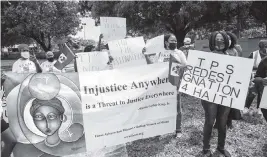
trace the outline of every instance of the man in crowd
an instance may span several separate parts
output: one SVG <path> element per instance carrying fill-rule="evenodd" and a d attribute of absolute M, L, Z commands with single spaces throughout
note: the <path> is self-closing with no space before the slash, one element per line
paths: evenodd
<path fill-rule="evenodd" d="M 20 58 L 13 64 L 12 68 L 12 72 L 17 73 L 38 73 L 42 72 L 42 70 L 39 63 L 34 54 L 32 56 L 29 51 L 29 46 L 25 44 L 22 44 L 18 46 L 19 52 L 20 52 L 21 58 Z"/>
<path fill-rule="evenodd" d="M 250 58 L 254 59 L 253 71 L 252 78 L 254 78 L 255 73 L 258 68 L 259 65 L 262 59 L 263 58 L 267 56 L 266 47 L 267 49 L 267 40 L 261 40 L 259 43 L 259 50 L 252 52 L 249 57 Z M 252 84 L 249 89 L 249 90 L 246 101 L 245 108 L 243 112 L 244 114 L 248 113 L 250 107 L 255 97 L 258 92 L 257 85 L 254 85 L 253 82 L 251 82 Z M 261 110 L 259 108 L 260 103 L 260 99 L 258 96 L 257 103 L 257 113 L 260 115 L 262 115 Z"/>
<path fill-rule="evenodd" d="M 258 96 L 258 101 L 260 104 L 261 99 L 263 96 L 266 97 L 267 95 L 262 95 L 263 94 L 264 86 L 267 86 L 267 55 L 266 57 L 262 59 L 259 65 L 254 78 L 252 81 L 255 83 L 255 86 L 257 90 Z M 263 115 L 267 122 L 267 109 L 261 109 Z M 259 108 L 259 103 L 258 106 Z M 267 48 L 266 49 L 267 51 Z"/>
<path fill-rule="evenodd" d="M 54 55 L 52 51 L 48 51 L 46 54 L 47 61 L 43 62 L 41 65 L 41 67 L 43 72 L 52 72 L 59 73 L 62 71 L 60 70 L 55 67 L 54 68 L 54 64 L 58 61 L 54 59 Z"/>
<path fill-rule="evenodd" d="M 186 37 L 184 40 L 184 46 L 183 46 L 179 49 L 184 52 L 185 56 L 188 57 L 188 53 L 190 49 L 193 50 L 191 49 L 195 49 L 194 48 L 191 43 L 191 39 Z"/>

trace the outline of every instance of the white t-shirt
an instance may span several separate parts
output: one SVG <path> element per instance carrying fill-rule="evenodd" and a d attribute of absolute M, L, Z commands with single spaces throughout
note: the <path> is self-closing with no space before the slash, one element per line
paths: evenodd
<path fill-rule="evenodd" d="M 12 72 L 17 73 L 35 73 L 37 72 L 36 67 L 34 62 L 28 59 L 24 60 L 23 59 L 19 59 L 13 64 L 12 68 Z"/>
<path fill-rule="evenodd" d="M 159 52 L 161 53 L 156 54 L 156 58 L 158 59 L 156 59 L 158 63 L 161 62 L 169 62 L 170 58 L 170 54 L 172 54 L 173 57 L 179 62 L 183 65 L 186 65 L 187 63 L 185 54 L 180 50 L 176 49 L 174 50 L 166 50 L 163 52 Z"/>
<path fill-rule="evenodd" d="M 43 73 L 47 73 L 51 72 L 51 73 L 55 72 L 56 73 L 61 73 L 61 70 L 58 69 L 54 67 L 54 65 L 57 61 L 56 60 L 52 62 L 46 61 L 41 64 L 42 71 Z"/>

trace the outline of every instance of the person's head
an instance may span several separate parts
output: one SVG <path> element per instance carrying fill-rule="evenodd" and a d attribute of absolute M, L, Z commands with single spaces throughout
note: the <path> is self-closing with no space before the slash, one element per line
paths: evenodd
<path fill-rule="evenodd" d="M 172 34 L 166 34 L 168 35 L 164 35 L 164 48 L 166 49 L 173 50 L 177 48 L 177 41 L 176 37 Z"/>
<path fill-rule="evenodd" d="M 23 59 L 29 59 L 30 57 L 29 46 L 25 44 L 20 44 L 18 47 L 19 52 L 20 52 L 22 60 Z"/>
<path fill-rule="evenodd" d="M 85 47 L 84 52 L 91 52 L 95 50 L 95 46 L 93 45 L 89 45 Z"/>
<path fill-rule="evenodd" d="M 219 32 L 213 32 L 210 37 L 209 42 L 209 46 L 211 51 L 216 51 L 214 50 L 219 51 L 225 53 L 225 51 L 228 49 L 229 45 L 229 39 L 226 33 L 221 31 Z"/>
<path fill-rule="evenodd" d="M 34 123 L 39 130 L 46 135 L 50 136 L 57 132 L 59 129 L 62 123 L 62 122 L 66 120 L 66 116 L 64 114 L 65 110 L 63 106 L 62 107 L 62 102 L 58 99 L 56 98 L 54 98 L 50 100 L 43 100 L 35 99 L 32 103 L 32 105 L 30 109 L 30 113 L 33 118 Z"/>
<path fill-rule="evenodd" d="M 49 62 L 53 62 L 54 60 L 54 55 L 52 51 L 48 51 L 46 54 L 46 58 Z"/>
<path fill-rule="evenodd" d="M 259 49 L 262 50 L 266 50 L 267 46 L 267 39 L 263 40 L 260 40 L 259 45 Z"/>
<path fill-rule="evenodd" d="M 189 48 L 191 44 L 191 38 L 185 38 L 184 41 L 184 46 L 185 48 Z"/>
<path fill-rule="evenodd" d="M 229 39 L 229 49 L 233 49 L 237 43 L 237 39 L 236 35 L 230 32 L 227 32 L 227 35 Z"/>

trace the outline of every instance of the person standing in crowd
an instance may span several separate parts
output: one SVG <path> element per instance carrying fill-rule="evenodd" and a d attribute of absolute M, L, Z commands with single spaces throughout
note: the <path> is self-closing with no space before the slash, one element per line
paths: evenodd
<path fill-rule="evenodd" d="M 55 67 L 54 68 L 54 64 L 57 62 L 54 58 L 54 55 L 52 51 L 48 51 L 46 54 L 46 57 L 47 61 L 46 61 L 41 64 L 42 72 L 45 73 L 50 72 L 59 73 L 62 71 L 60 70 Z"/>
<path fill-rule="evenodd" d="M 151 60 L 150 56 L 149 56 L 145 54 L 146 59 L 149 60 L 149 63 L 154 63 L 165 62 L 169 62 L 170 56 L 171 54 L 176 60 L 176 61 L 180 63 L 184 66 L 187 64 L 186 57 L 182 51 L 177 49 L 177 41 L 176 37 L 172 34 L 167 34 L 169 35 L 164 35 L 164 47 L 166 50 L 166 51 L 156 54 L 155 58 L 157 59 L 155 60 Z M 182 119 L 181 106 L 181 95 L 178 90 L 180 90 L 177 88 L 178 93 L 177 96 L 177 109 L 176 128 L 176 137 L 179 138 L 182 136 L 181 123 Z M 143 55 L 146 51 L 146 50 L 144 47 L 143 51 Z"/>
<path fill-rule="evenodd" d="M 42 72 L 42 70 L 39 63 L 34 54 L 32 56 L 29 51 L 29 46 L 25 44 L 20 44 L 18 47 L 21 57 L 13 64 L 12 68 L 12 72 L 17 73 L 38 73 Z"/>
<path fill-rule="evenodd" d="M 263 58 L 261 62 L 260 62 L 254 78 L 252 81 L 255 83 L 255 87 L 257 87 L 258 94 L 259 100 L 260 103 L 262 97 L 264 86 L 267 86 L 267 56 L 264 58 Z M 261 110 L 264 118 L 265 118 L 266 122 L 267 120 L 267 109 L 263 109 L 263 107 Z M 264 95 L 265 97 L 267 96 L 265 95 Z M 267 48 L 266 49 L 267 51 Z"/>
<path fill-rule="evenodd" d="M 179 49 L 184 52 L 185 56 L 188 57 L 188 53 L 190 49 L 193 50 L 194 48 L 191 43 L 191 38 L 185 38 L 184 41 L 184 46 L 183 46 Z"/>
<path fill-rule="evenodd" d="M 250 58 L 254 59 L 254 63 L 253 68 L 252 78 L 254 78 L 254 76 L 262 59 L 263 58 L 267 56 L 266 47 L 267 49 L 267 40 L 260 40 L 259 45 L 259 50 L 253 52 L 249 55 L 249 59 Z M 248 113 L 252 103 L 254 99 L 259 92 L 258 86 L 253 83 L 255 82 L 251 81 L 251 87 L 250 85 L 249 89 L 245 104 L 245 107 L 243 111 L 244 114 Z M 258 96 L 257 101 L 257 114 L 262 115 L 262 113 L 260 109 L 259 108 L 260 103 L 260 99 Z"/>
<path fill-rule="evenodd" d="M 235 34 L 234 36 L 234 34 L 230 32 L 226 32 L 228 36 L 229 40 L 229 47 L 226 52 L 231 56 L 235 56 L 240 57 L 242 56 L 242 50 L 241 46 L 237 45 L 237 38 Z M 232 120 L 238 120 L 242 119 L 241 112 L 241 111 L 237 109 L 231 108 L 231 109 L 230 113 L 228 117 L 227 124 L 228 128 L 232 129 L 233 127 Z M 216 127 L 217 122 L 217 120 L 215 125 Z"/>
<path fill-rule="evenodd" d="M 202 105 L 205 113 L 205 122 L 204 126 L 203 143 L 203 151 L 200 153 L 207 157 L 211 157 L 212 153 L 210 149 L 210 141 L 214 122 L 217 121 L 218 125 L 218 140 L 217 151 L 219 152 L 226 157 L 230 157 L 231 156 L 229 152 L 225 149 L 225 144 L 227 128 L 227 121 L 231 108 L 214 103 L 203 100 L 201 100 Z M 213 53 L 224 54 L 222 55 L 227 55 L 226 49 L 227 50 L 229 46 L 229 39 L 226 33 L 224 32 L 213 32 L 210 37 L 209 41 L 209 45 L 210 49 Z"/>

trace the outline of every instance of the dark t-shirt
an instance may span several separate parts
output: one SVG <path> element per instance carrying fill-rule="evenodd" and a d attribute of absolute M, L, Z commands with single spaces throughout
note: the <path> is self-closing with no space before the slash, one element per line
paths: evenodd
<path fill-rule="evenodd" d="M 256 72 L 255 79 L 257 77 L 266 78 L 267 76 L 267 56 L 263 58 L 260 63 Z"/>

